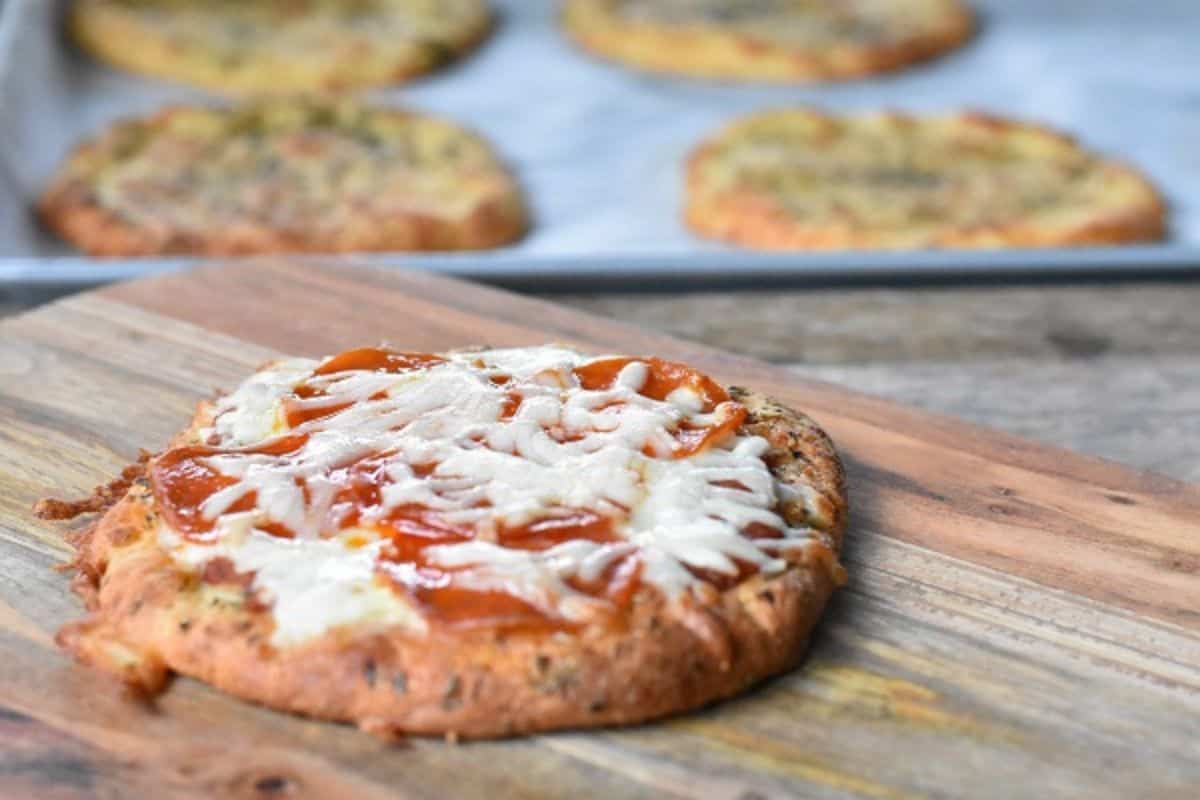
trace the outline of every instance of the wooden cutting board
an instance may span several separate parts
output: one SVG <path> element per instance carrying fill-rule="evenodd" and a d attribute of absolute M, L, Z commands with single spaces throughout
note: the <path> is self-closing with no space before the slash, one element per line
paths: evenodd
<path fill-rule="evenodd" d="M 411 797 L 416 798 L 695 797 L 749 800 L 783 797 L 1200 797 L 1200 491 L 1197 487 L 1071 454 L 795 377 L 781 369 L 497 291 L 421 274 L 261 263 L 157 278 L 78 295 L 0 325 L 0 797 Z M 54 566 L 68 554 L 59 528 L 32 519 L 29 507 L 41 495 L 82 495 L 114 474 L 142 446 L 160 448 L 212 387 L 231 387 L 257 364 L 279 352 L 318 355 L 383 340 L 414 350 L 563 341 L 605 351 L 663 355 L 696 363 L 721 379 L 758 388 L 812 413 L 836 439 L 849 465 L 853 507 L 846 562 L 852 581 L 836 598 L 804 666 L 748 695 L 699 713 L 633 729 L 565 734 L 457 746 L 431 739 L 390 746 L 347 727 L 304 720 L 247 705 L 190 680 L 179 680 L 154 707 L 124 699 L 104 678 L 69 663 L 52 645 L 54 630 L 82 611 Z"/>

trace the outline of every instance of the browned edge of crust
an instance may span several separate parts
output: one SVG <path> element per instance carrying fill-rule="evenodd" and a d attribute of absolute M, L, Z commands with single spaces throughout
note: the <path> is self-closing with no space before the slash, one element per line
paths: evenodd
<path fill-rule="evenodd" d="M 189 255 L 205 257 L 227 257 L 262 254 L 379 252 L 386 251 L 463 251 L 492 249 L 518 240 L 528 231 L 529 221 L 521 191 L 514 176 L 496 155 L 497 179 L 489 192 L 464 218 L 452 219 L 414 212 L 375 218 L 370 229 L 362 227 L 333 236 L 316 235 L 301 226 L 285 229 L 254 225 L 244 228 L 221 226 L 202 235 L 165 228 L 154 230 L 130 222 L 101 203 L 87 177 L 72 177 L 62 173 L 53 178 L 35 204 L 35 212 L 42 225 L 92 257 L 124 257 Z M 189 107 L 173 103 L 146 117 L 119 121 L 93 138 L 81 142 L 60 164 L 59 169 L 103 145 L 105 139 L 116 125 L 138 123 L 151 130 L 165 125 L 172 115 Z M 386 108 L 387 112 L 407 116 L 421 115 L 404 109 Z"/>
<path fill-rule="evenodd" d="M 139 695 L 160 692 L 171 671 L 190 675 L 247 700 L 313 717 L 351 722 L 376 735 L 428 734 L 470 737 L 499 737 L 550 729 L 634 723 L 692 709 L 737 693 L 798 663 L 830 595 L 845 576 L 837 560 L 847 520 L 844 470 L 828 437 L 807 417 L 765 397 L 734 387 L 730 394 L 749 409 L 743 432 L 763 436 L 772 445 L 766 457 L 771 470 L 785 482 L 809 484 L 820 493 L 819 513 L 825 520 L 825 546 L 808 547 L 793 566 L 776 576 L 754 575 L 722 593 L 712 589 L 672 610 L 656 591 L 644 588 L 635 597 L 623 629 L 588 628 L 576 635 L 487 632 L 417 636 L 394 630 L 375 633 L 332 631 L 302 645 L 276 650 L 268 642 L 273 622 L 246 597 L 244 602 L 202 607 L 181 600 L 199 579 L 178 571 L 154 542 L 114 557 L 114 550 L 148 535 L 158 518 L 145 478 L 136 479 L 126 495 L 76 541 L 76 588 L 93 614 L 60 630 L 58 642 L 82 662 L 116 674 Z M 248 586 L 247 578 L 232 573 L 214 577 L 226 592 Z M 192 426 L 173 441 L 180 445 L 210 414 L 210 406 L 201 403 Z M 780 509 L 791 524 L 803 524 L 805 511 L 794 504 Z"/>
<path fill-rule="evenodd" d="M 285 230 L 255 229 L 250 236 L 222 228 L 201 236 L 174 231 L 156 232 L 127 222 L 70 185 L 50 190 L 37 205 L 38 215 L 44 226 L 92 257 L 119 257 L 186 255 L 217 257 L 263 254 L 380 252 L 387 251 L 462 251 L 491 249 L 519 240 L 528 229 L 523 206 L 516 196 L 492 195 L 461 220 L 449 220 L 430 215 L 412 213 L 377 220 L 378 226 L 368 233 L 360 230 L 349 236 L 315 237 L 303 229 Z"/>

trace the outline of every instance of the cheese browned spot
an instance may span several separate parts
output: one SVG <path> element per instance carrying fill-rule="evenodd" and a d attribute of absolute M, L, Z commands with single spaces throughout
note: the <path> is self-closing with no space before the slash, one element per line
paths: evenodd
<path fill-rule="evenodd" d="M 1067 137 L 1032 126 L 974 114 L 922 118 L 895 113 L 837 117 L 806 109 L 765 112 L 734 122 L 701 145 L 688 162 L 686 219 L 697 232 L 755 247 L 784 249 L 1030 246 L 1093 244 L 1160 238 L 1164 229 L 1164 208 L 1154 189 L 1134 171 L 1087 151 Z"/>
<path fill-rule="evenodd" d="M 436 68 L 472 47 L 487 34 L 492 18 L 484 0 L 187 0 L 78 0 L 73 7 L 70 26 L 77 42 L 103 60 L 138 72 L 189 82 L 222 92 L 271 93 L 343 89 L 393 83 Z"/>
<path fill-rule="evenodd" d="M 228 254 L 291 251 L 470 249 L 496 246 L 518 237 L 526 227 L 523 206 L 517 186 L 483 140 L 450 122 L 406 111 L 365 106 L 352 101 L 259 100 L 231 108 L 173 107 L 148 118 L 125 120 L 78 148 L 60 169 L 39 204 L 45 222 L 84 249 L 103 256 L 172 253 Z"/>
<path fill-rule="evenodd" d="M 150 482 L 162 515 L 158 543 L 181 567 L 204 574 L 217 561 L 221 574 L 253 575 L 250 587 L 272 607 L 275 645 L 295 645 L 342 625 L 398 624 L 419 632 L 437 626 L 564 628 L 612 620 L 640 586 L 652 587 L 672 602 L 705 585 L 729 586 L 754 573 L 777 574 L 813 550 L 830 551 L 830 542 L 820 531 L 790 523 L 781 514 L 781 503 L 817 501 L 774 477 L 763 456 L 770 447 L 764 438 L 739 433 L 747 410 L 710 379 L 682 365 L 650 358 L 588 358 L 568 349 L 547 347 L 429 355 L 364 348 L 321 361 L 285 360 L 257 374 L 215 406 L 212 426 L 197 437 L 215 444 L 178 447 L 154 459 Z"/>
<path fill-rule="evenodd" d="M 891 69 L 934 56 L 958 45 L 970 35 L 972 22 L 969 10 L 958 0 L 746 0 L 738 3 L 719 0 L 568 0 L 563 18 L 568 32 L 582 45 L 595 53 L 646 69 L 721 79 L 810 80 L 850 78 Z"/>

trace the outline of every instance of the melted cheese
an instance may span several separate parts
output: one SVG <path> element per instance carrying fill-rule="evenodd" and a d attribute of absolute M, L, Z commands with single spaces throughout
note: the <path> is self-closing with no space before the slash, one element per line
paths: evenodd
<path fill-rule="evenodd" d="M 273 641 L 278 644 L 300 643 L 342 624 L 398 625 L 417 630 L 425 628 L 423 620 L 408 604 L 398 602 L 394 591 L 375 580 L 375 566 L 383 541 L 375 541 L 359 547 L 347 546 L 347 535 L 328 539 L 282 539 L 252 528 L 252 515 L 235 513 L 223 527 L 221 540 L 211 545 L 188 545 L 179 535 L 164 525 L 159 532 L 159 545 L 173 553 L 179 565 L 198 571 L 212 559 L 224 556 L 232 561 L 239 572 L 255 574 L 253 585 L 263 601 L 271 603 L 275 611 Z"/>
<path fill-rule="evenodd" d="M 608 390 L 581 389 L 572 369 L 593 360 L 568 349 L 542 347 L 447 355 L 446 362 L 403 374 L 357 370 L 318 375 L 319 361 L 289 359 L 257 374 L 217 404 L 212 428 L 200 433 L 226 447 L 252 446 L 285 432 L 308 435 L 302 446 L 285 457 L 224 452 L 201 460 L 230 483 L 203 502 L 202 515 L 215 522 L 213 543 L 197 543 L 165 529 L 159 540 L 181 565 L 194 570 L 216 556 L 229 557 L 239 572 L 254 573 L 253 586 L 274 607 L 276 645 L 295 644 L 342 624 L 400 624 L 419 631 L 426 627 L 419 611 L 380 574 L 416 569 L 412 564 L 378 561 L 385 539 L 374 524 L 398 507 L 417 505 L 475 531 L 474 539 L 428 547 L 423 554 L 428 563 L 454 570 L 456 584 L 472 589 L 505 592 L 556 618 L 584 622 L 606 601 L 571 588 L 571 579 L 594 580 L 617 560 L 635 553 L 641 564 L 640 579 L 675 600 L 702 582 L 695 570 L 737 576 L 740 562 L 772 574 L 786 568 L 785 553 L 813 542 L 810 529 L 791 527 L 775 512 L 781 497 L 794 495 L 774 478 L 762 457 L 768 446 L 763 438 L 731 434 L 689 457 L 671 458 L 672 431 L 715 423 L 722 407 L 702 414 L 703 402 L 693 390 L 678 387 L 660 402 L 638 393 L 647 380 L 647 364 L 634 360 L 623 367 Z M 496 543 L 496 528 L 526 525 L 565 509 L 585 509 L 613 519 L 618 541 L 569 540 L 541 550 L 512 549 Z M 323 528 L 335 493 L 329 472 L 370 454 L 383 454 L 380 502 L 364 511 L 356 526 L 331 537 Z M 307 408 L 347 406 L 336 413 L 287 427 L 284 399 Z M 754 523 L 778 531 L 780 538 L 751 538 L 743 533 Z M 269 523 L 281 523 L 296 535 L 291 539 L 270 535 L 257 527 Z M 292 391 L 302 381 L 324 393 L 297 401 Z M 252 511 L 230 510 L 251 492 L 256 494 Z M 521 403 L 506 417 L 506 402 L 515 392 Z"/>

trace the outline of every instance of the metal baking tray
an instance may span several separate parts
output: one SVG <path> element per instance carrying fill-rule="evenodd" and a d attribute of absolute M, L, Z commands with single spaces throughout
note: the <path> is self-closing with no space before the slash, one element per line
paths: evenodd
<path fill-rule="evenodd" d="M 777 280 L 1013 274 L 1027 275 L 1200 270 L 1200 50 L 1200 1 L 1177 0 L 974 0 L 982 30 L 968 46 L 934 62 L 878 79 L 849 83 L 790 87 L 719 84 L 644 75 L 592 59 L 574 49 L 557 28 L 555 3 L 545 0 L 500 0 L 498 30 L 480 50 L 454 67 L 405 87 L 375 92 L 373 98 L 449 116 L 485 134 L 519 175 L 535 216 L 532 234 L 515 246 L 477 254 L 361 255 L 360 261 L 411 266 L 499 281 L 574 282 L 656 285 L 661 280 L 737 279 L 757 283 Z M 680 220 L 682 161 L 695 143 L 730 118 L 756 109 L 801 104 L 848 110 L 883 107 L 930 111 L 975 108 L 1048 123 L 1075 134 L 1090 146 L 1141 167 L 1163 189 L 1171 205 L 1172 238 L 1162 245 L 1069 250 L 864 252 L 759 254 L 692 237 Z M 74 143 L 121 116 L 151 112 L 166 102 L 213 100 L 209 94 L 108 69 L 74 50 L 61 34 L 62 1 L 5 0 L 0 17 L 0 286 L 94 283 L 179 267 L 196 259 L 86 259 L 38 228 L 28 209 L 49 174 Z"/>

